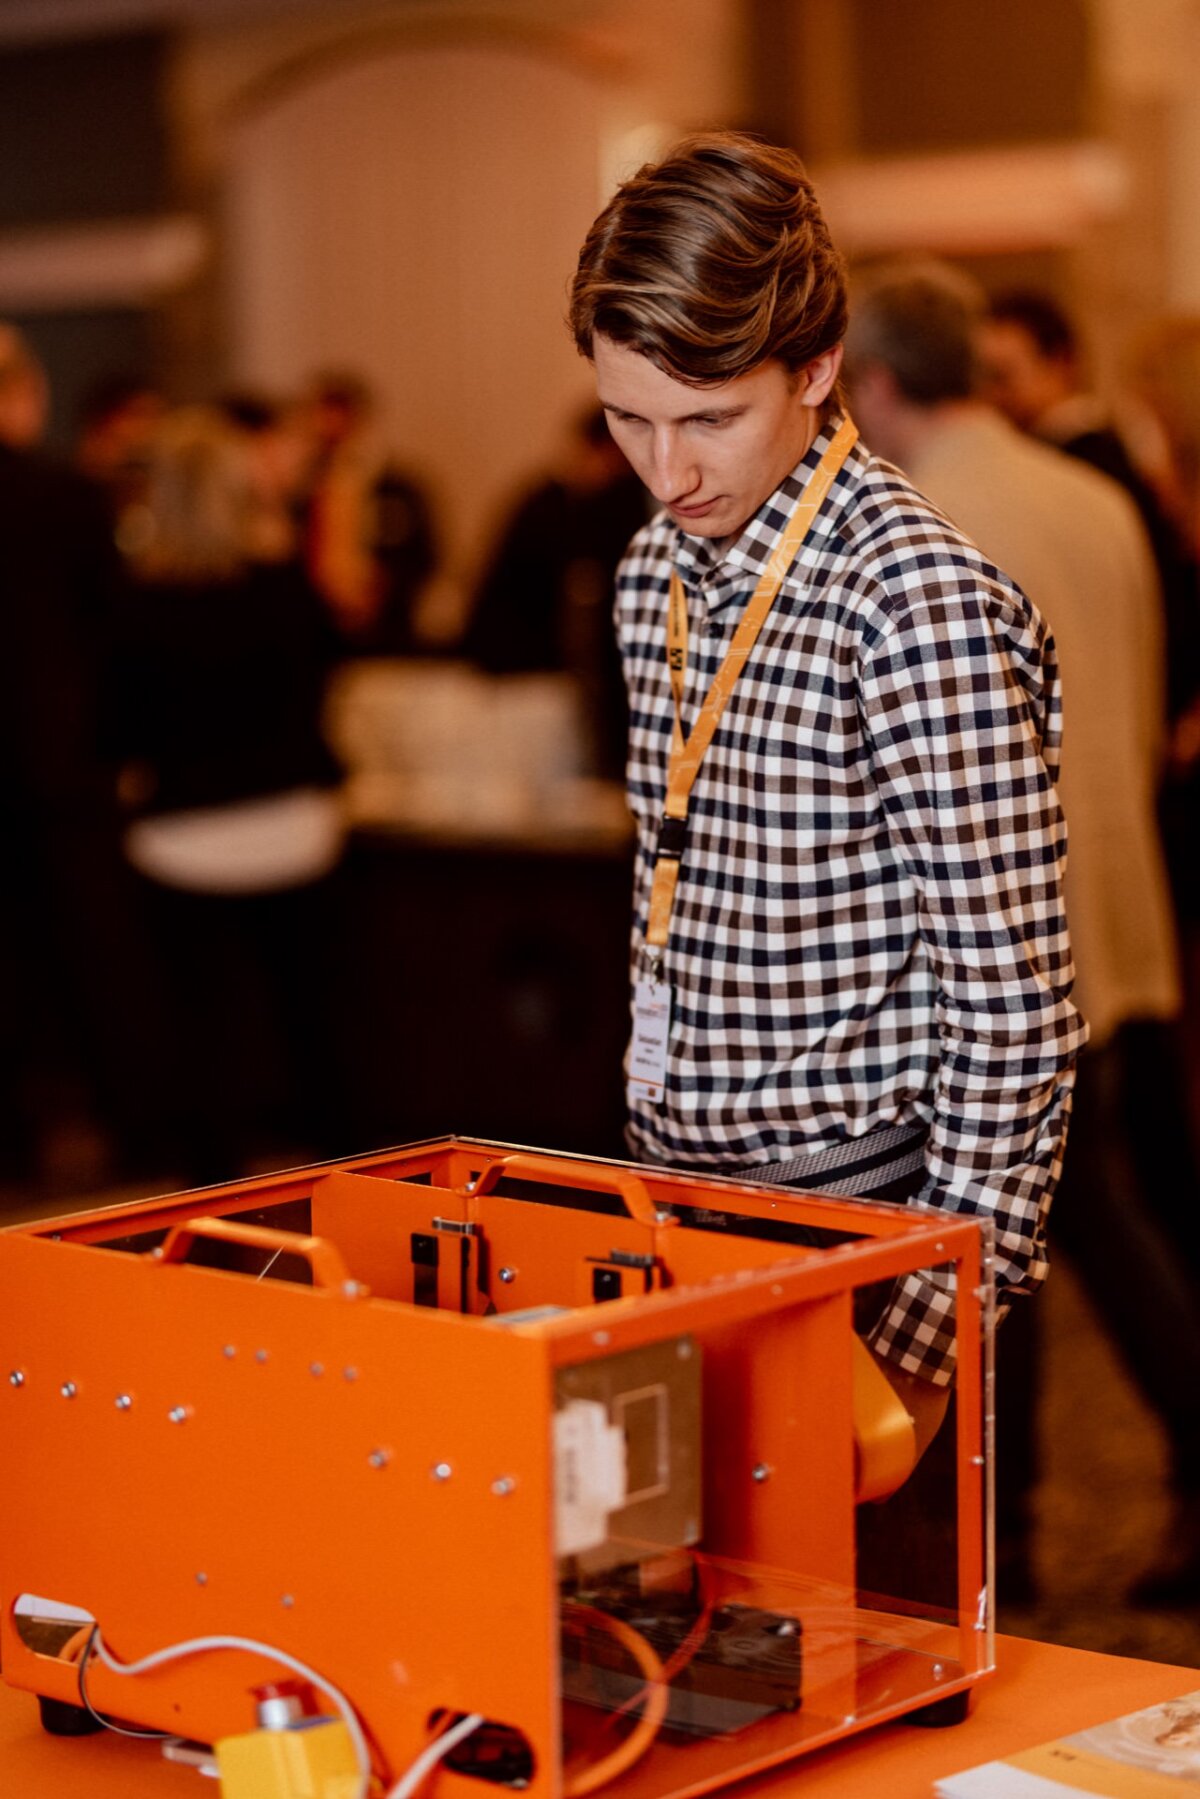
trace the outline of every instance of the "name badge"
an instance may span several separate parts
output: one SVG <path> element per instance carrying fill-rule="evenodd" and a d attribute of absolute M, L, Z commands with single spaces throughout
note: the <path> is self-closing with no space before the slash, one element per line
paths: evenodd
<path fill-rule="evenodd" d="M 662 1098 L 665 1085 L 671 1015 L 671 992 L 667 984 L 644 977 L 635 981 L 633 993 L 633 1022 L 628 1064 L 627 1090 L 630 1100 L 657 1101 Z"/>

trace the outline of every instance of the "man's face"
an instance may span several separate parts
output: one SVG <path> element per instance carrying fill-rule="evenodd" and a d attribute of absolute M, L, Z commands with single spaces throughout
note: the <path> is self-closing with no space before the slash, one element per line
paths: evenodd
<path fill-rule="evenodd" d="M 981 394 L 1022 430 L 1033 431 L 1042 415 L 1074 390 L 1069 367 L 1061 358 L 1046 356 L 1022 325 L 1009 319 L 988 320 L 980 329 L 979 346 L 982 380 Z"/>
<path fill-rule="evenodd" d="M 598 393 L 613 436 L 641 480 L 682 529 L 696 537 L 734 539 L 810 447 L 821 425 L 820 405 L 833 387 L 842 356 L 838 347 L 794 375 L 772 360 L 717 386 L 691 387 L 662 371 L 640 353 L 597 334 L 592 348 Z"/>

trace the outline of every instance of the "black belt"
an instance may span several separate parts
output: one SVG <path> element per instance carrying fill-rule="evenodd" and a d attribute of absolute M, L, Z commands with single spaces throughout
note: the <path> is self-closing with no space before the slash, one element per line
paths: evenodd
<path fill-rule="evenodd" d="M 728 1176 L 747 1183 L 797 1186 L 832 1196 L 863 1196 L 923 1167 L 927 1133 L 924 1127 L 899 1123 L 879 1129 L 824 1150 L 778 1162 L 735 1169 L 722 1169 Z"/>

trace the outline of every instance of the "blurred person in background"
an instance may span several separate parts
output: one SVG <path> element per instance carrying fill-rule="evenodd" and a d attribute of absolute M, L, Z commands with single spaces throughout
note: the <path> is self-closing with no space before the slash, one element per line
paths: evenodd
<path fill-rule="evenodd" d="M 437 553 L 429 498 L 417 480 L 394 462 L 376 435 L 374 399 L 365 381 L 350 372 L 329 371 L 316 376 L 300 407 L 300 420 L 310 446 L 300 502 L 304 553 L 310 575 L 340 620 L 349 648 L 359 655 L 408 656 L 422 648 L 416 615 L 423 590 L 435 570 Z"/>
<path fill-rule="evenodd" d="M 460 652 L 491 674 L 569 671 L 576 679 L 584 702 L 592 772 L 612 780 L 623 777 L 628 718 L 621 667 L 611 626 L 616 570 L 629 541 L 648 516 L 646 491 L 611 436 L 603 410 L 593 404 L 575 416 L 556 466 L 519 498 L 502 525 L 475 594 Z"/>
<path fill-rule="evenodd" d="M 0 716 L 0 820 L 8 871 L 0 898 L 0 1066 L 4 1099 L 4 1163 L 9 1174 L 61 1191 L 86 1186 L 131 1168 L 155 1172 L 154 1058 L 149 1054 L 151 986 L 141 952 L 131 884 L 122 861 L 115 798 L 115 763 L 106 726 L 107 671 L 120 574 L 105 496 L 91 481 L 38 450 L 48 411 L 46 375 L 19 333 L 0 324 L 0 600 L 3 606 L 5 694 Z"/>
<path fill-rule="evenodd" d="M 1200 883 L 1195 844 L 1200 821 L 1200 782 L 1195 767 L 1200 738 L 1200 540 L 1187 523 L 1185 510 L 1166 501 L 1133 455 L 1109 410 L 1089 387 L 1087 359 L 1076 328 L 1066 311 L 1048 295 L 1014 288 L 991 298 L 980 328 L 982 393 L 1018 426 L 1099 469 L 1126 488 L 1142 517 L 1156 562 L 1165 623 L 1166 662 L 1165 703 L 1172 730 L 1172 748 L 1164 763 L 1160 813 L 1173 891 L 1180 920 L 1190 928 L 1200 924 Z"/>
<path fill-rule="evenodd" d="M 144 499 L 146 448 L 167 409 L 162 395 L 153 384 L 133 373 L 115 373 L 101 377 L 86 389 L 78 409 L 74 459 L 77 467 L 110 496 L 119 547 L 130 531 L 136 532 L 136 510 Z"/>
<path fill-rule="evenodd" d="M 125 837 L 127 856 L 147 887 L 165 969 L 176 1053 L 177 1122 L 193 1180 L 228 1178 L 261 1154 L 323 1155 L 337 1150 L 342 1086 L 333 1015 L 330 960 L 336 936 L 337 871 L 344 847 L 337 770 L 321 731 L 326 676 L 344 645 L 328 604 L 309 581 L 298 553 L 291 507 L 300 473 L 298 447 L 268 405 L 239 400 L 223 408 L 186 408 L 165 419 L 147 449 L 147 528 L 137 551 L 119 639 L 118 685 L 124 793 L 134 812 Z"/>
<path fill-rule="evenodd" d="M 1200 564 L 1200 316 L 1162 319 L 1143 335 L 1132 351 L 1131 372 L 1136 392 L 1160 432 L 1163 453 L 1154 472 L 1158 489 L 1193 557 L 1193 573 Z M 1200 991 L 1200 695 L 1193 688 L 1189 703 L 1176 713 L 1172 741 L 1172 780 L 1168 792 L 1168 832 L 1173 851 L 1176 888 L 1189 954 L 1192 993 Z M 1200 580 L 1194 582 L 1188 597 L 1190 628 L 1200 636 Z"/>
<path fill-rule="evenodd" d="M 1162 630 L 1153 558 L 1136 509 L 1116 482 L 1019 432 L 978 396 L 975 345 L 984 297 L 966 277 L 940 264 L 896 264 L 862 277 L 852 306 L 846 365 L 852 408 L 868 444 L 899 467 L 1021 585 L 1050 624 L 1062 669 L 1064 728 L 1060 791 L 1068 826 L 1067 911 L 1076 963 L 1076 994 L 1092 1036 L 1078 1063 L 1074 1121 L 1049 1230 L 1080 1271 L 1141 1387 L 1169 1429 L 1177 1507 L 1171 1543 L 1135 1589 L 1146 1602 L 1200 1598 L 1200 1285 L 1187 1260 L 1200 1181 L 1192 1148 L 1176 1029 L 1181 1000 L 1174 933 L 1154 803 L 1164 745 Z M 1028 1309 L 1000 1336 L 1000 1492 L 1008 1501 L 1008 1577 L 1000 1597 L 1015 1597 L 1029 1576 L 1020 1558 L 1033 1461 L 1030 1381 L 1022 1382 L 1018 1358 L 1033 1356 Z"/>

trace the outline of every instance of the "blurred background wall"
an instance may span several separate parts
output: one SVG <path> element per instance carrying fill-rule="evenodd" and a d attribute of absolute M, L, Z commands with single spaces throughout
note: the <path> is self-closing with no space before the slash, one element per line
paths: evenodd
<path fill-rule="evenodd" d="M 852 255 L 916 247 L 960 256 L 989 278 L 1038 280 L 1082 314 L 1108 377 L 1132 328 L 1165 308 L 1200 304 L 1200 220 L 1190 194 L 1200 147 L 1200 7 L 1192 0 L 1013 0 L 1003 8 L 936 0 L 399 0 L 334 5 L 303 0 L 12 0 L 0 12 L 0 311 L 24 323 L 50 366 L 60 434 L 77 391 L 98 368 L 147 359 L 176 399 L 234 381 L 288 390 L 321 362 L 357 366 L 379 386 L 388 441 L 428 478 L 445 511 L 448 583 L 462 586 L 513 480 L 543 453 L 587 380 L 560 326 L 566 284 L 580 235 L 615 179 L 686 127 L 732 123 L 792 142 L 808 157 L 836 231 Z"/>

